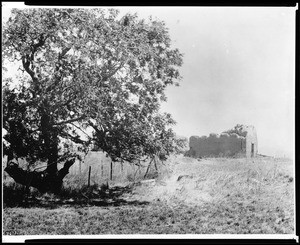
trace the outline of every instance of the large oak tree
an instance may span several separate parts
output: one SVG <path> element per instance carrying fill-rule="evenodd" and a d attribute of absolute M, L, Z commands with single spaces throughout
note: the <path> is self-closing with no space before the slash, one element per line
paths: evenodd
<path fill-rule="evenodd" d="M 34 9 L 13 9 L 10 17 L 3 29 L 3 57 L 6 61 L 19 62 L 23 74 L 18 82 L 18 86 L 11 87 L 12 79 L 6 79 L 3 85 L 3 128 L 8 132 L 5 136 L 4 154 L 8 155 L 9 160 L 22 157 L 30 164 L 40 161 L 47 161 L 47 168 L 44 172 L 34 173 L 21 170 L 14 164 L 9 165 L 6 170 L 17 182 L 33 186 L 42 191 L 58 191 L 64 178 L 73 162 L 74 155 L 69 151 L 61 152 L 60 144 L 64 139 L 81 145 L 83 150 L 87 150 L 92 143 L 109 155 L 113 161 L 128 161 L 137 164 L 146 158 L 152 158 L 156 155 L 168 155 L 175 151 L 180 144 L 170 126 L 175 123 L 170 114 L 160 112 L 161 101 L 166 101 L 165 90 L 168 85 L 177 85 L 180 78 L 178 69 L 182 64 L 182 55 L 178 50 L 171 47 L 171 42 L 165 22 L 150 19 L 146 21 L 130 14 L 121 17 L 116 9 Z M 58 163 L 66 161 L 64 167 L 58 171 Z M 31 183 L 25 182 L 30 174 Z"/>

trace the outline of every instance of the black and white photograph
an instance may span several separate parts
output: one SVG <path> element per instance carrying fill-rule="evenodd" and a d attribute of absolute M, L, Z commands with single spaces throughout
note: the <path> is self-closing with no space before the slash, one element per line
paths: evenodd
<path fill-rule="evenodd" d="M 140 7 L 136 6 L 88 7 L 64 6 L 28 6 L 23 3 L 2 2 L 2 224 L 3 242 L 23 241 L 27 239 L 132 238 L 156 238 L 201 239 L 226 238 L 253 239 L 258 238 L 297 239 L 295 223 L 295 52 L 296 12 L 298 6 L 257 7 L 163 6 Z"/>

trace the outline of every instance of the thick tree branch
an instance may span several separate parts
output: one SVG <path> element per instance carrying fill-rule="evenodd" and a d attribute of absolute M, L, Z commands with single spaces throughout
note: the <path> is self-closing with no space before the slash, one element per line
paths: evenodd
<path fill-rule="evenodd" d="M 68 133 L 64 132 L 62 132 L 61 131 L 60 136 L 63 137 L 70 139 L 75 143 L 80 144 L 85 144 L 89 142 L 87 141 L 81 140 L 78 135 L 77 137 L 75 136 L 73 136 Z"/>
<path fill-rule="evenodd" d="M 44 34 L 41 34 L 39 38 L 39 39 L 38 43 L 32 45 L 31 60 L 32 62 L 34 59 L 34 55 L 38 48 L 43 46 L 44 45 L 46 40 L 48 36 L 44 37 Z"/>
<path fill-rule="evenodd" d="M 82 132 L 83 133 L 90 138 L 90 135 L 89 135 L 79 127 L 76 125 L 72 123 L 69 123 L 72 125 Z"/>
<path fill-rule="evenodd" d="M 24 55 L 21 57 L 23 66 L 25 70 L 31 77 L 34 82 L 37 82 L 38 80 L 35 73 L 30 67 L 34 59 L 34 56 L 38 48 L 43 46 L 44 45 L 46 40 L 48 36 L 45 36 L 44 38 L 44 34 L 41 34 L 39 38 L 39 39 L 38 43 L 34 44 L 34 42 L 31 47 L 31 53 L 29 54 Z"/>
<path fill-rule="evenodd" d="M 50 85 L 49 86 L 46 90 L 46 92 L 52 91 L 51 90 L 55 87 L 56 87 L 58 83 L 61 79 L 62 75 L 61 74 L 57 75 L 57 73 L 59 70 L 61 66 L 61 63 L 60 62 L 62 59 L 66 54 L 72 47 L 72 45 L 70 45 L 70 46 L 63 49 L 61 53 L 58 54 L 58 61 L 56 65 L 55 72 L 55 77 L 54 82 Z"/>
<path fill-rule="evenodd" d="M 65 162 L 64 166 L 63 168 L 59 170 L 57 175 L 59 180 L 63 180 L 63 179 L 69 172 L 69 168 L 74 164 L 75 160 L 75 158 L 74 158 L 72 159 L 71 159 Z"/>
<path fill-rule="evenodd" d="M 27 56 L 23 56 L 22 59 L 22 63 L 25 70 L 31 77 L 34 82 L 36 82 L 38 80 L 36 76 L 35 75 L 34 71 L 31 68 L 30 70 L 30 65 L 31 63 L 29 57 L 29 55 L 25 55 Z"/>
<path fill-rule="evenodd" d="M 53 175 L 51 175 L 45 170 L 40 172 L 36 171 L 32 171 L 24 170 L 17 165 L 17 164 L 13 162 L 9 162 L 7 167 L 4 169 L 16 182 L 28 187 L 31 186 L 37 188 L 42 194 L 49 191 L 54 193 L 58 193 L 61 189 L 62 183 L 63 178 L 68 174 L 70 167 L 75 163 L 75 157 L 65 162 L 64 167 L 62 168 Z"/>
<path fill-rule="evenodd" d="M 104 130 L 99 130 L 97 126 L 90 120 L 89 119 L 88 124 L 99 134 L 105 134 L 105 130 L 103 129 Z"/>
<path fill-rule="evenodd" d="M 79 117 L 71 119 L 64 121 L 58 122 L 53 124 L 53 126 L 57 126 L 69 123 L 75 122 L 81 120 L 85 118 L 85 116 L 80 116 L 82 117 Z"/>

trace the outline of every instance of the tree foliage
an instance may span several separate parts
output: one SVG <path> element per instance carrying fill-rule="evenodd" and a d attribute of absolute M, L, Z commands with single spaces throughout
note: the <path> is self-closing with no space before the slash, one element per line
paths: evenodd
<path fill-rule="evenodd" d="M 240 136 L 245 137 L 246 137 L 247 133 L 245 130 L 245 126 L 241 124 L 237 124 L 234 128 L 223 132 L 224 133 L 226 133 L 230 135 L 234 133 Z"/>
<path fill-rule="evenodd" d="M 107 153 L 115 161 L 129 161 L 137 164 L 145 158 L 160 154 L 168 155 L 175 151 L 182 142 L 176 139 L 171 127 L 175 123 L 170 114 L 160 112 L 161 101 L 166 101 L 165 90 L 168 85 L 177 85 L 181 78 L 178 69 L 182 64 L 182 55 L 179 50 L 171 48 L 171 40 L 164 22 L 150 19 L 146 21 L 130 14 L 121 17 L 117 10 L 89 9 L 13 9 L 11 16 L 3 29 L 3 58 L 12 62 L 19 62 L 23 75 L 17 87 L 12 88 L 9 78 L 3 86 L 3 126 L 7 133 L 5 139 L 8 143 L 4 148 L 4 153 L 14 157 L 25 157 L 30 164 L 38 160 L 48 161 L 48 172 L 57 172 L 57 163 L 74 155 L 69 151 L 62 153 L 60 149 L 60 143 L 66 140 L 82 146 L 83 151 L 87 150 L 92 143 Z"/>

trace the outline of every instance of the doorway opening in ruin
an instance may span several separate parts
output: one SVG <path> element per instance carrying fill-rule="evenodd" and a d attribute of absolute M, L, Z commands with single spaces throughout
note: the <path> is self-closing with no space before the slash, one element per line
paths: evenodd
<path fill-rule="evenodd" d="M 254 143 L 252 143 L 251 146 L 251 157 L 254 157 Z"/>

